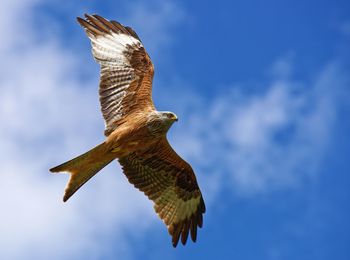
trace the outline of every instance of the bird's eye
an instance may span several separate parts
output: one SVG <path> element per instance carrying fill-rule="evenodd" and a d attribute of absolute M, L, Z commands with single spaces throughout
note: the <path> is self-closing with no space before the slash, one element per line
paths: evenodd
<path fill-rule="evenodd" d="M 173 118 L 173 115 L 169 113 L 168 115 L 167 113 L 167 117 L 170 119 Z"/>

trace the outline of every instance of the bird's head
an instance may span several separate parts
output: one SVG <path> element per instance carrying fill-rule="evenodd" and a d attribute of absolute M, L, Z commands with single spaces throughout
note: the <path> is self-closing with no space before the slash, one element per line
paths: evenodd
<path fill-rule="evenodd" d="M 178 117 L 172 112 L 166 111 L 160 112 L 161 115 L 163 120 L 166 121 L 173 123 L 173 122 L 178 121 Z"/>
<path fill-rule="evenodd" d="M 148 126 L 151 132 L 156 135 L 159 134 L 163 134 L 167 133 L 167 132 L 174 122 L 178 120 L 177 116 L 173 113 L 168 111 L 155 111 L 149 115 L 149 117 Z"/>

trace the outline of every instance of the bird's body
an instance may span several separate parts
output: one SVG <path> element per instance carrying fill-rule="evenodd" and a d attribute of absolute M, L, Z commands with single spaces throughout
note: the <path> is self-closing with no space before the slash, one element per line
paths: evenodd
<path fill-rule="evenodd" d="M 202 215 L 205 211 L 205 206 L 193 171 L 190 165 L 177 155 L 166 139 L 166 135 L 171 126 L 178 119 L 173 112 L 158 112 L 154 107 L 151 96 L 152 83 L 154 71 L 153 65 L 140 40 L 133 30 L 114 21 L 108 21 L 97 15 L 86 15 L 86 20 L 78 18 L 78 22 L 82 25 L 91 41 L 93 53 L 96 60 L 101 66 L 101 77 L 99 93 L 102 113 L 106 123 L 105 134 L 107 138 L 104 142 L 87 152 L 65 163 L 50 169 L 51 172 L 69 172 L 71 176 L 65 191 L 64 201 L 68 200 L 77 190 L 99 171 L 114 159 L 118 159 L 129 182 L 142 191 L 155 203 L 155 210 L 167 226 L 172 237 L 173 246 L 177 245 L 179 238 L 184 245 L 190 232 L 193 241 L 196 241 L 197 226 L 201 227 L 203 222 Z"/>
<path fill-rule="evenodd" d="M 107 143 L 110 149 L 116 153 L 116 157 L 120 157 L 129 153 L 133 152 L 138 149 L 139 144 L 142 139 L 142 146 L 147 147 L 153 143 L 158 138 L 166 135 L 165 129 L 161 127 L 166 122 L 163 122 L 152 113 L 146 117 L 142 114 L 135 115 L 133 118 L 133 124 L 125 123 L 120 124 L 106 139 L 106 143 Z M 172 121 L 167 124 L 172 124 Z"/>

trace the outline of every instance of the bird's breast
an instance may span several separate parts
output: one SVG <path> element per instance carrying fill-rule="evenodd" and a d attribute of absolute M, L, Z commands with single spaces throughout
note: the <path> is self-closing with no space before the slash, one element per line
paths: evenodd
<path fill-rule="evenodd" d="M 116 153 L 116 157 L 121 157 L 136 151 L 144 149 L 153 144 L 158 138 L 152 134 L 146 124 L 142 127 L 130 129 L 125 128 L 121 130 L 116 129 L 107 139 L 108 144 L 109 142 L 110 150 L 114 153 Z"/>

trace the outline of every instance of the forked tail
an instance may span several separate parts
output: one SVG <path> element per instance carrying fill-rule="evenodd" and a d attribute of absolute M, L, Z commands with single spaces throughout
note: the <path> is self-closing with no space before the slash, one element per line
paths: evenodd
<path fill-rule="evenodd" d="M 61 172 L 67 172 L 71 175 L 68 183 L 66 187 L 65 192 L 63 199 L 64 202 L 68 200 L 76 191 L 92 177 L 103 168 L 108 164 L 115 158 L 107 149 L 105 143 L 102 143 L 89 151 L 79 156 L 49 170 L 54 173 Z"/>

